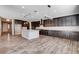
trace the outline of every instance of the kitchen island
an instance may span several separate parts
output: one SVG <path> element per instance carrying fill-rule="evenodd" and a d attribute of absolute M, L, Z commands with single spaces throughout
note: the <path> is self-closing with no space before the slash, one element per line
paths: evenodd
<path fill-rule="evenodd" d="M 33 30 L 29 29 L 31 30 L 22 30 L 22 37 L 23 37 L 29 40 L 37 38 L 39 38 L 39 30 Z"/>

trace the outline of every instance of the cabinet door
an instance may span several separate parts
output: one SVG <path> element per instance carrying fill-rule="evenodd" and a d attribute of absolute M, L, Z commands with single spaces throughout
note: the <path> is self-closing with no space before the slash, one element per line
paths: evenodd
<path fill-rule="evenodd" d="M 53 19 L 53 25 L 56 26 L 56 22 L 54 21 L 57 19 Z"/>
<path fill-rule="evenodd" d="M 55 27 L 56 25 L 56 19 L 53 19 L 53 23 Z"/>
<path fill-rule="evenodd" d="M 57 18 L 56 21 L 56 26 L 59 26 L 59 18 Z"/>
<path fill-rule="evenodd" d="M 52 36 L 53 31 L 52 30 L 48 30 L 48 35 L 51 36 Z"/>
<path fill-rule="evenodd" d="M 79 15 L 77 15 L 76 18 L 76 25 L 79 26 Z"/>
<path fill-rule="evenodd" d="M 59 18 L 58 21 L 58 25 L 61 26 L 61 19 L 63 18 Z"/>
<path fill-rule="evenodd" d="M 76 16 L 71 16 L 71 24 L 72 26 L 76 26 Z"/>
<path fill-rule="evenodd" d="M 66 17 L 63 17 L 62 20 L 62 26 L 66 26 Z"/>
<path fill-rule="evenodd" d="M 59 25 L 59 18 L 57 18 L 56 23 L 58 27 Z"/>
<path fill-rule="evenodd" d="M 71 26 L 71 17 L 69 16 L 67 16 L 65 22 L 66 22 L 66 26 Z"/>

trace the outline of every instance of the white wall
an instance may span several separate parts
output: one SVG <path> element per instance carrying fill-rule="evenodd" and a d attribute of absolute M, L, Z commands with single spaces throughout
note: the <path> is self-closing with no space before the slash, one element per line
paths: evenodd
<path fill-rule="evenodd" d="M 21 24 L 15 24 L 15 35 L 20 35 L 22 30 L 22 28 Z"/>
<path fill-rule="evenodd" d="M 12 19 L 12 27 L 11 25 L 12 29 L 12 35 L 16 34 L 15 33 L 15 21 L 16 20 Z"/>
<path fill-rule="evenodd" d="M 6 32 L 8 31 L 8 24 L 7 23 L 3 23 L 3 30 L 1 31 Z"/>

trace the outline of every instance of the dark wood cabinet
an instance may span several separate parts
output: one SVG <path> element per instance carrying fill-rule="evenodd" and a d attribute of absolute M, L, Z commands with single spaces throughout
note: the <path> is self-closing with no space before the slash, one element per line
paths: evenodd
<path fill-rule="evenodd" d="M 37 29 L 35 28 L 40 26 L 40 21 L 33 21 L 35 22 L 31 22 L 32 26 L 32 29 Z"/>
<path fill-rule="evenodd" d="M 77 26 L 77 16 L 73 16 L 75 15 L 71 16 L 71 25 L 73 26 Z"/>
<path fill-rule="evenodd" d="M 77 15 L 76 19 L 78 20 L 76 22 L 78 23 L 76 23 L 78 27 L 79 25 L 79 15 Z"/>
<path fill-rule="evenodd" d="M 66 24 L 65 22 L 65 26 L 71 26 L 71 17 L 69 16 L 67 16 L 65 20 Z"/>
<path fill-rule="evenodd" d="M 61 20 L 61 26 L 65 26 L 66 25 L 66 21 L 65 17 L 62 17 Z"/>
<path fill-rule="evenodd" d="M 40 30 L 39 34 L 40 32 L 40 35 L 48 35 L 48 30 Z"/>
<path fill-rule="evenodd" d="M 43 26 L 44 25 L 46 27 L 53 27 L 66 26 L 79 26 L 79 14 L 75 14 L 77 15 L 73 15 L 67 16 L 59 17 L 49 20 L 44 20 Z M 46 35 L 55 37 L 66 38 L 74 40 L 79 40 L 78 37 L 79 39 L 79 32 L 67 31 L 63 31 L 49 30 L 40 30 L 40 34 L 42 35 Z M 36 26 L 38 25 L 35 23 L 33 23 L 37 25 L 34 26 Z"/>
<path fill-rule="evenodd" d="M 79 41 L 79 32 L 75 32 L 67 31 L 60 31 L 48 30 L 40 30 L 40 35 L 44 35 L 56 37 L 69 39 L 71 40 L 75 40 Z"/>
<path fill-rule="evenodd" d="M 47 20 L 49 19 L 45 20 L 44 19 L 44 24 L 42 24 L 46 27 L 48 27 L 52 26 L 50 27 L 55 26 L 79 26 L 79 15 L 77 13 L 76 15 L 72 15 L 68 16 L 59 17 L 49 20 L 51 19 Z"/>

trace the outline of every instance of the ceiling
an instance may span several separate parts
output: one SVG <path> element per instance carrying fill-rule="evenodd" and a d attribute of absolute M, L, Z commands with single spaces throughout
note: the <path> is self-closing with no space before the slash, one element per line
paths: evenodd
<path fill-rule="evenodd" d="M 45 16 L 49 18 L 59 17 L 69 15 L 75 14 L 79 14 L 79 6 L 77 5 L 51 5 L 50 9 L 48 6 L 49 5 L 0 5 L 0 16 L 3 17 L 13 19 L 17 19 L 31 21 L 39 21 L 42 17 L 42 19 L 46 19 Z"/>

